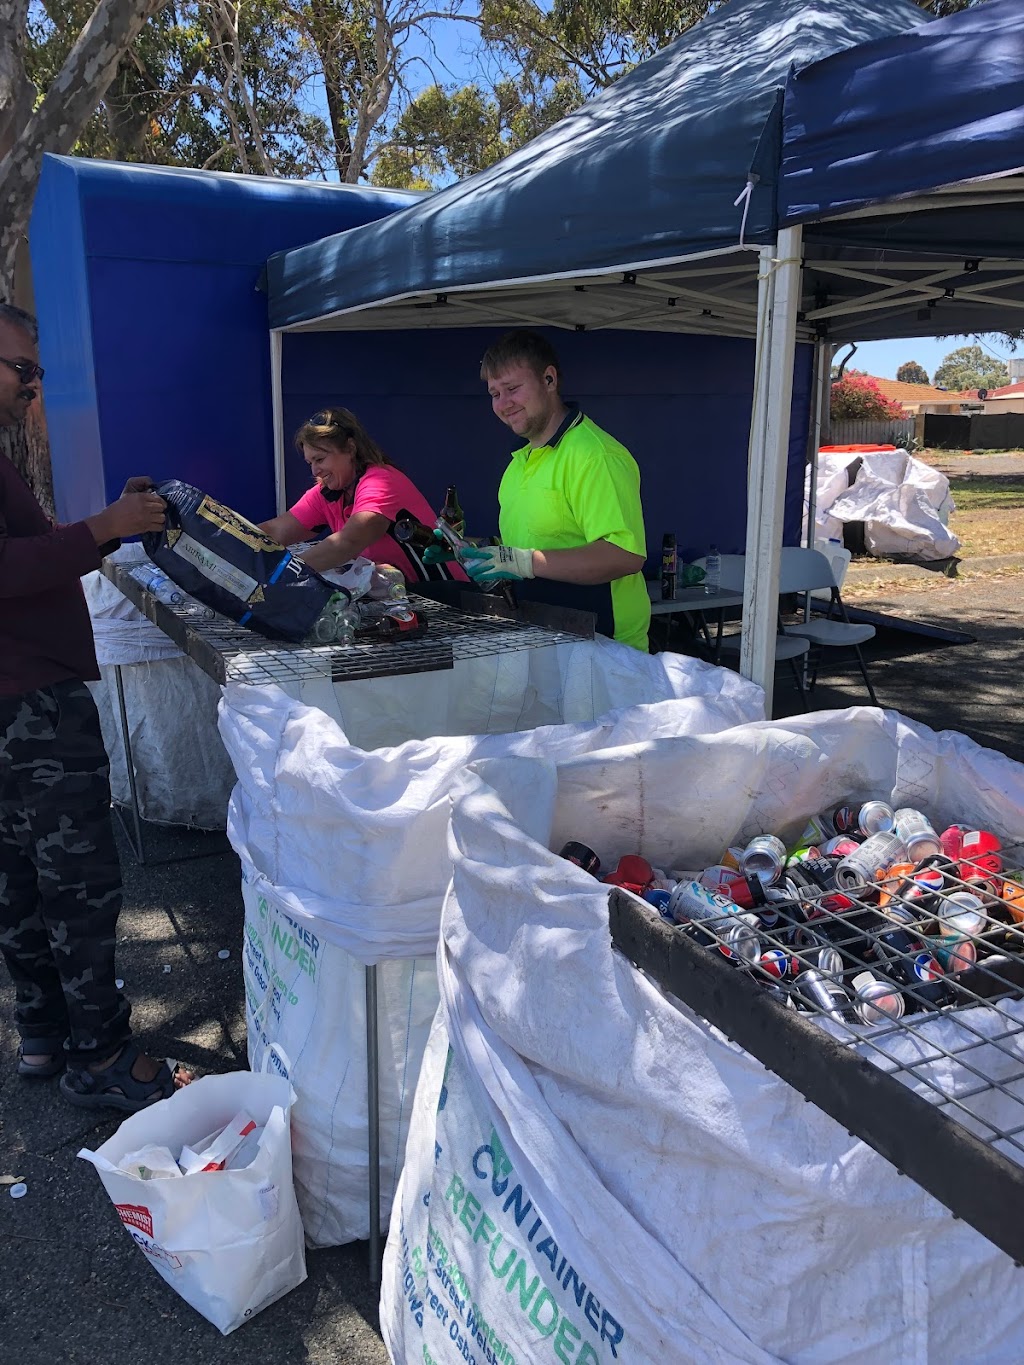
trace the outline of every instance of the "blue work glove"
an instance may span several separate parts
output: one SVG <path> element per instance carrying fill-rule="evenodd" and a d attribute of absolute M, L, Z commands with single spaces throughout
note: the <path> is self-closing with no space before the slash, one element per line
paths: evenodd
<path fill-rule="evenodd" d="M 421 557 L 424 564 L 428 566 L 452 562 L 456 557 L 455 553 L 436 528 L 433 533 L 435 538 L 435 543 L 427 547 L 422 553 Z"/>
<path fill-rule="evenodd" d="M 470 547 L 460 553 L 460 561 L 474 582 L 485 585 L 501 581 L 518 581 L 535 578 L 533 566 L 533 550 L 498 545 L 483 547 Z"/>

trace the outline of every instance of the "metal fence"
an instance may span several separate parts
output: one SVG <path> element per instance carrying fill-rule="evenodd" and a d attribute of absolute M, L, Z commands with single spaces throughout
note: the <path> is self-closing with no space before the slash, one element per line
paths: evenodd
<path fill-rule="evenodd" d="M 890 444 L 909 448 L 915 434 L 915 418 L 909 417 L 902 419 L 870 420 L 831 420 L 829 444 L 838 445 L 867 444 Z"/>

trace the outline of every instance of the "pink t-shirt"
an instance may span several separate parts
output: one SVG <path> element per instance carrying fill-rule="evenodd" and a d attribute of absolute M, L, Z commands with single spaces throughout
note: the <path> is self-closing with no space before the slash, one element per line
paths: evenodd
<path fill-rule="evenodd" d="M 332 532 L 340 531 L 355 512 L 371 512 L 385 516 L 393 523 L 399 511 L 406 510 L 423 523 L 433 527 L 438 515 L 410 479 L 393 465 L 369 466 L 358 480 L 351 503 L 346 497 L 337 501 L 326 500 L 318 484 L 309 489 L 289 510 L 310 532 L 326 525 Z M 400 569 L 409 582 L 423 581 L 428 575 L 422 567 L 390 533 L 390 527 L 388 533 L 362 551 L 362 555 L 378 563 L 390 564 Z M 457 564 L 445 565 L 444 577 L 466 579 L 465 573 Z"/>

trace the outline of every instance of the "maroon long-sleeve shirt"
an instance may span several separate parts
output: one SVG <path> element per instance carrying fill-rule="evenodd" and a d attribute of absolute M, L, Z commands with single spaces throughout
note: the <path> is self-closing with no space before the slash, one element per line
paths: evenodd
<path fill-rule="evenodd" d="M 20 695 L 71 678 L 93 680 L 99 677 L 90 619 L 80 581 L 81 575 L 99 568 L 102 556 L 87 524 L 53 525 L 10 460 L 0 454 L 0 696 Z"/>

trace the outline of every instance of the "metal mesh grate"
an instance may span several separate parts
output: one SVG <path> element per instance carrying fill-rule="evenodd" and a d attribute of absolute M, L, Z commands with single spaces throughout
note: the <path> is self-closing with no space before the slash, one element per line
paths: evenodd
<path fill-rule="evenodd" d="M 946 884 L 925 904 L 902 875 L 842 889 L 853 905 L 836 906 L 836 893 L 806 888 L 758 913 L 737 908 L 719 920 L 671 924 L 641 898 L 615 886 L 609 895 L 612 942 L 637 966 L 918 1184 L 1024 1266 L 1024 983 L 1024 919 L 1013 905 L 945 870 Z M 950 897 L 962 892 L 977 895 L 983 906 L 976 929 L 951 935 Z M 866 998 L 864 973 L 872 974 L 874 999 Z"/>
<path fill-rule="evenodd" d="M 986 877 L 987 887 L 965 880 L 951 865 L 898 874 L 836 890 L 819 887 L 806 863 L 785 886 L 794 896 L 740 913 L 738 922 L 691 926 L 689 932 L 737 964 L 757 950 L 745 969 L 783 1003 L 817 1018 L 836 1040 L 911 1087 L 985 1143 L 1024 1164 L 1024 962 L 1024 886 L 1019 901 L 998 894 L 1001 877 Z"/>
<path fill-rule="evenodd" d="M 165 604 L 150 593 L 122 567 L 107 560 L 103 572 L 147 616 L 218 682 L 236 681 L 281 684 L 327 678 L 344 681 L 448 669 L 458 660 L 504 654 L 578 641 L 579 636 L 568 631 L 464 610 L 410 594 L 410 603 L 429 623 L 425 635 L 392 641 L 360 641 L 347 646 L 271 641 L 213 612 L 188 596 L 182 604 Z"/>

